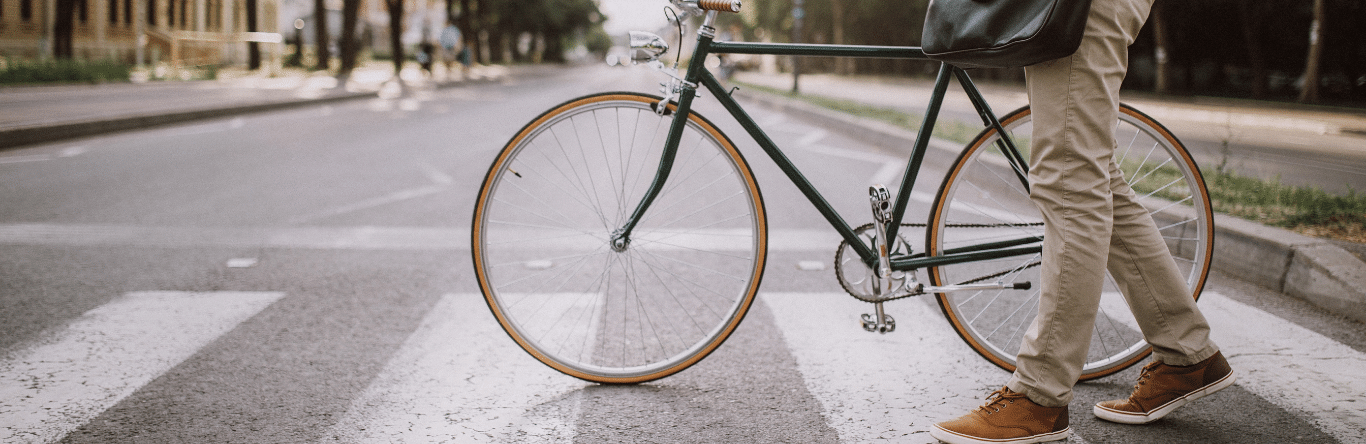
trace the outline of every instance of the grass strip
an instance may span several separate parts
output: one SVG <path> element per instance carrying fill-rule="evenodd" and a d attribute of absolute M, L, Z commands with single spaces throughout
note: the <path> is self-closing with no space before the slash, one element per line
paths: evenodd
<path fill-rule="evenodd" d="M 1265 180 L 1243 176 L 1230 172 L 1222 164 L 1213 169 L 1205 168 L 1202 172 L 1215 211 L 1271 226 L 1286 228 L 1308 236 L 1366 243 L 1366 195 L 1350 189 L 1346 195 L 1335 195 L 1314 187 L 1293 186 L 1280 183 L 1279 179 Z M 736 82 L 746 87 L 769 94 L 781 96 L 851 115 L 880 121 L 918 131 L 923 116 L 916 114 L 882 108 L 847 100 L 797 94 L 792 92 L 758 85 Z M 939 121 L 935 125 L 934 137 L 967 144 L 981 131 L 981 127 L 954 122 Z"/>

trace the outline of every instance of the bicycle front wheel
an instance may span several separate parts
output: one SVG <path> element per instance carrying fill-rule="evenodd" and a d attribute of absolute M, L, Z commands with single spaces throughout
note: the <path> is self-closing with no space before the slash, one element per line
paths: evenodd
<path fill-rule="evenodd" d="M 1126 180 L 1153 217 L 1196 299 L 1201 292 L 1212 260 L 1213 227 L 1210 203 L 1205 184 L 1190 154 L 1172 134 L 1149 117 L 1124 104 L 1120 110 L 1116 134 L 1118 147 L 1114 157 Z M 947 175 L 934 204 L 927 230 L 927 248 L 930 254 L 939 254 L 956 248 L 995 241 L 1043 237 L 1042 217 L 1031 201 L 1024 177 L 1013 167 L 1000 143 L 1001 134 L 989 128 L 968 145 Z M 980 354 L 1007 371 L 1014 371 L 1022 337 L 1037 315 L 1039 299 L 1038 284 L 1041 255 L 1035 254 L 929 268 L 929 276 L 934 285 L 986 282 L 1033 282 L 1033 288 L 938 294 L 940 306 L 961 337 Z M 1152 353 L 1112 276 L 1107 275 L 1081 380 L 1103 377 L 1138 363 Z M 1021 152 L 1021 159 L 1028 159 L 1032 126 L 1028 107 L 1011 112 L 1001 123 Z"/>
<path fill-rule="evenodd" d="M 484 181 L 476 203 L 472 229 L 473 267 L 486 302 L 502 327 L 525 351 L 549 366 L 571 376 L 602 383 L 637 383 L 664 377 L 691 366 L 716 349 L 740 323 L 754 299 L 765 265 L 767 235 L 763 202 L 750 168 L 729 139 L 708 121 L 694 113 L 689 116 L 667 183 L 633 230 L 629 247 L 617 252 L 611 246 L 612 233 L 623 226 L 654 181 L 673 116 L 661 116 L 652 109 L 661 98 L 632 93 L 607 93 L 571 100 L 544 113 L 517 133 L 497 156 Z"/>

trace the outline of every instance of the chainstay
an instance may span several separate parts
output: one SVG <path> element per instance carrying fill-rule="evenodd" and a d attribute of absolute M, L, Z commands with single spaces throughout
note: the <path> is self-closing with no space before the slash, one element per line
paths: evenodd
<path fill-rule="evenodd" d="M 837 251 L 835 264 L 836 268 L 837 280 L 845 291 L 851 296 L 861 301 L 873 303 L 892 301 L 925 295 L 923 291 L 904 295 L 886 298 L 867 298 L 856 295 L 840 277 L 839 262 L 838 257 L 840 252 L 847 245 L 847 241 L 841 241 Z M 1044 226 L 1043 221 L 1033 223 L 1010 223 L 988 224 L 947 224 L 947 228 L 992 228 L 1015 227 L 1027 227 Z M 978 283 L 1036 267 L 1041 265 L 1041 261 L 1037 261 L 1029 265 L 975 278 L 954 285 L 965 285 Z M 923 228 L 928 227 L 926 223 L 901 223 L 901 227 Z M 869 228 L 872 224 L 866 224 L 854 229 L 858 231 Z"/>

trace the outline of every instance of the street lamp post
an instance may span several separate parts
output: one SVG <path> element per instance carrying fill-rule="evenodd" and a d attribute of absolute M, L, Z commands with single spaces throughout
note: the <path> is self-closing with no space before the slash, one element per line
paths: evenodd
<path fill-rule="evenodd" d="M 304 43 L 303 39 L 304 37 L 303 30 L 306 24 L 302 18 L 299 18 L 294 21 L 296 49 L 292 62 L 289 64 L 292 66 L 303 66 L 303 52 L 302 48 Z"/>

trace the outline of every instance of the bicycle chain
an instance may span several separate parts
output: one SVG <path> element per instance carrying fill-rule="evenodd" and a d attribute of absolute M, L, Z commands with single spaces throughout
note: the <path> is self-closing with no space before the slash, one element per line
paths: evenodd
<path fill-rule="evenodd" d="M 888 298 L 867 298 L 859 296 L 852 291 L 842 277 L 840 262 L 840 254 L 848 244 L 847 240 L 843 240 L 837 248 L 834 260 L 835 271 L 837 280 L 843 289 L 851 296 L 861 301 L 872 303 L 892 301 L 924 295 L 924 291 Z M 1007 223 L 993 224 L 948 224 L 945 228 L 992 228 L 1015 227 L 1027 227 L 1042 226 L 1043 222 L 1025 223 L 1011 224 Z M 1041 260 L 1025 266 L 975 278 L 956 284 L 957 285 L 965 285 L 977 283 L 993 279 L 1016 272 L 1036 267 L 1041 265 Z M 901 227 L 925 228 L 929 225 L 922 223 L 901 223 Z M 873 224 L 869 223 L 855 228 L 855 233 L 872 228 Z"/>

